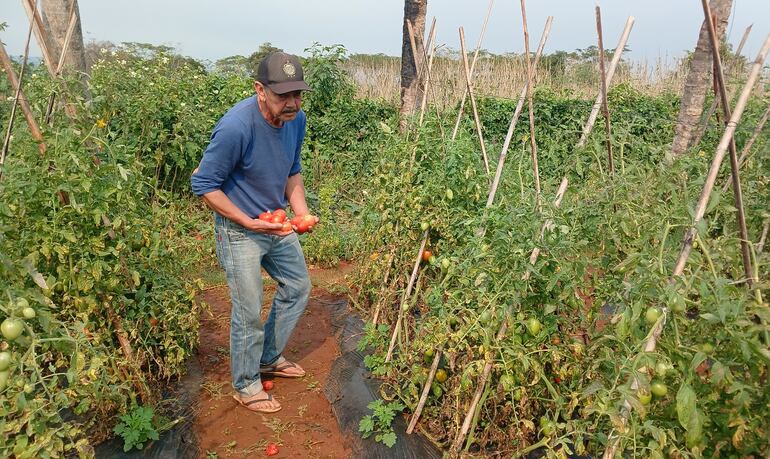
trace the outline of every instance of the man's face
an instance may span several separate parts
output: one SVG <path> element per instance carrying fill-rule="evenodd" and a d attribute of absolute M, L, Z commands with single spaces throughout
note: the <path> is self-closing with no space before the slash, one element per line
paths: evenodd
<path fill-rule="evenodd" d="M 302 91 L 294 91 L 282 94 L 277 94 L 257 81 L 255 87 L 264 115 L 269 123 L 280 126 L 285 122 L 293 120 L 301 108 L 302 96 Z"/>

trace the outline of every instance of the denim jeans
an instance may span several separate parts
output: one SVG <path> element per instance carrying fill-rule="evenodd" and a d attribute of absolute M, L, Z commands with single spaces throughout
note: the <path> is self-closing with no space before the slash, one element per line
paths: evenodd
<path fill-rule="evenodd" d="M 274 363 L 281 355 L 296 324 L 307 304 L 311 288 L 309 277 L 302 250 L 296 232 L 284 237 L 252 232 L 215 213 L 216 251 L 220 264 L 225 271 L 232 301 L 230 331 L 230 355 L 233 387 L 244 396 L 251 396 L 261 391 L 260 366 Z M 261 267 L 278 283 L 267 322 L 263 323 L 260 316 L 263 296 Z"/>

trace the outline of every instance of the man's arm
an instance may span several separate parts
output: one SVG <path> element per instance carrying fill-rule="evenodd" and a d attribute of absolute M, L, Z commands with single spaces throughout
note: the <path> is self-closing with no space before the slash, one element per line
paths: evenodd
<path fill-rule="evenodd" d="M 249 230 L 257 232 L 281 235 L 285 235 L 291 233 L 281 231 L 282 224 L 278 223 L 272 223 L 256 219 L 252 219 L 231 202 L 225 193 L 220 190 L 216 190 L 205 194 L 201 197 L 207 205 L 213 210 L 224 217 Z"/>
<path fill-rule="evenodd" d="M 286 186 L 286 196 L 295 215 L 299 216 L 303 216 L 310 213 L 306 202 L 304 185 L 301 173 L 298 173 L 289 177 Z M 319 221 L 319 219 L 316 215 L 316 225 Z"/>

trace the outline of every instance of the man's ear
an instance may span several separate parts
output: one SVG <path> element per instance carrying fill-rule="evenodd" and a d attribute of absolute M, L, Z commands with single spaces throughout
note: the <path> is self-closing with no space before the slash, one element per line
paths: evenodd
<path fill-rule="evenodd" d="M 266 94 L 264 86 L 259 81 L 255 81 L 254 83 L 254 87 L 255 91 L 260 99 L 262 101 L 266 100 Z"/>

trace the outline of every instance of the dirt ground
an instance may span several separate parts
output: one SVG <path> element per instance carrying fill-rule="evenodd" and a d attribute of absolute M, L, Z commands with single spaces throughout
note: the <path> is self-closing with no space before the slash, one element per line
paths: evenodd
<path fill-rule="evenodd" d="M 346 264 L 337 269 L 330 270 L 311 268 L 311 277 L 314 286 L 306 312 L 300 320 L 284 353 L 288 359 L 298 362 L 308 373 L 301 379 L 269 378 L 275 385 L 271 392 L 282 405 L 282 410 L 273 414 L 254 413 L 236 404 L 232 397 L 229 361 L 229 321 L 230 301 L 226 285 L 220 285 L 207 290 L 200 299 L 209 305 L 210 310 L 203 313 L 201 320 L 200 343 L 197 355 L 203 372 L 203 384 L 194 428 L 200 441 L 201 456 L 208 459 L 228 457 L 266 457 L 266 448 L 269 443 L 277 443 L 279 450 L 278 458 L 312 457 L 317 458 L 344 458 L 350 456 L 350 449 L 339 429 L 329 403 L 322 392 L 333 360 L 339 355 L 339 350 L 324 303 L 337 298 L 327 290 L 337 283 L 350 268 Z M 263 311 L 264 317 L 268 313 L 274 290 L 273 282 L 267 282 Z"/>

